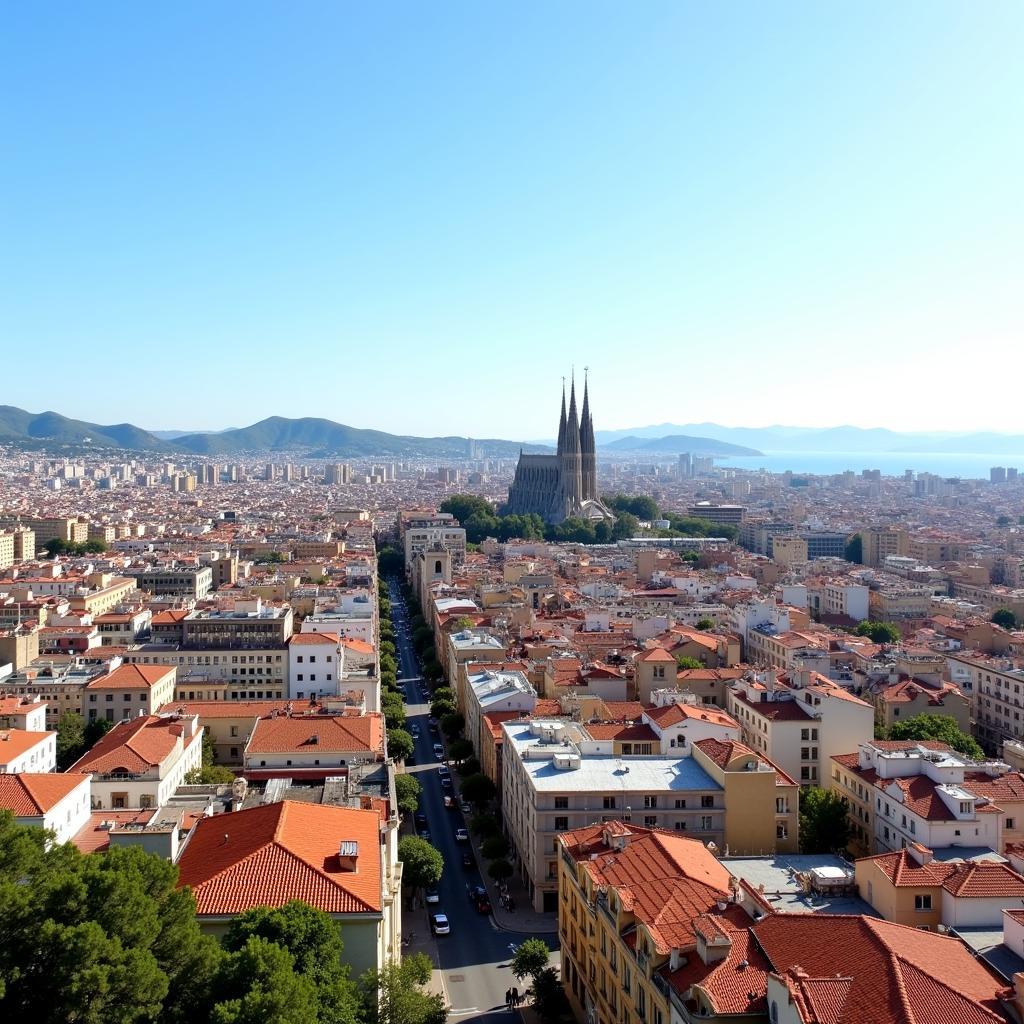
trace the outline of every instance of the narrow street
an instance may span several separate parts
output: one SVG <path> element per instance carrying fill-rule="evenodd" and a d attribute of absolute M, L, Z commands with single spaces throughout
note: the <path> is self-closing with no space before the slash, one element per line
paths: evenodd
<path fill-rule="evenodd" d="M 455 829 L 469 826 L 458 807 L 445 810 L 438 768 L 441 763 L 433 754 L 433 744 L 441 740 L 428 729 L 429 704 L 409 633 L 408 614 L 397 579 L 388 579 L 400 672 L 406 691 L 407 728 L 418 724 L 420 736 L 416 739 L 416 763 L 407 768 L 423 784 L 420 809 L 427 817 L 432 843 L 441 853 L 445 862 L 438 904 L 405 911 L 403 927 L 406 938 L 415 933 L 406 950 L 425 950 L 440 970 L 451 1007 L 449 1018 L 456 1023 L 490 1018 L 512 1020 L 504 1001 L 506 989 L 516 985 L 522 993 L 529 983 L 515 980 L 508 966 L 515 945 L 531 936 L 499 928 L 492 917 L 479 914 L 468 899 L 467 886 L 482 884 L 479 864 L 468 870 L 462 866 L 462 854 L 471 848 L 469 843 L 455 841 Z M 448 915 L 451 928 L 450 935 L 430 937 L 428 914 L 439 911 Z M 557 934 L 541 936 L 553 949 L 557 949 Z M 411 821 L 404 832 L 411 830 Z"/>

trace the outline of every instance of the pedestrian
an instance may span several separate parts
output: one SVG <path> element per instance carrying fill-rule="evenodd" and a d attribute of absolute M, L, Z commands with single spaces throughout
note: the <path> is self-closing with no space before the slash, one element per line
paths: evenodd
<path fill-rule="evenodd" d="M 511 1010 L 512 1006 L 512 989 L 507 989 L 505 995 L 505 999 L 506 1009 Z"/>
<path fill-rule="evenodd" d="M 512 1007 L 514 1008 L 519 1006 L 520 997 L 518 991 L 518 987 L 513 987 L 511 991 Z"/>

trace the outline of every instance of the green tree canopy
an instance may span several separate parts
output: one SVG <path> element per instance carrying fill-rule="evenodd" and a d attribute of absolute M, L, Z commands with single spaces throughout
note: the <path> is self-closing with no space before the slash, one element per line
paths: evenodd
<path fill-rule="evenodd" d="M 495 517 L 495 510 L 493 505 L 484 498 L 476 495 L 463 493 L 453 495 L 445 499 L 438 508 L 440 512 L 452 515 L 464 526 L 473 515 Z"/>
<path fill-rule="evenodd" d="M 460 735 L 464 726 L 464 716 L 460 713 L 448 713 L 440 719 L 441 728 L 447 738 L 454 738 Z"/>
<path fill-rule="evenodd" d="M 877 622 L 865 620 L 858 624 L 853 632 L 857 635 L 869 637 L 873 643 L 883 644 L 890 643 L 899 643 L 902 637 L 900 630 L 895 624 L 887 622 Z"/>
<path fill-rule="evenodd" d="M 405 762 L 414 752 L 415 747 L 413 737 L 406 730 L 399 728 L 388 728 L 387 733 L 387 746 L 388 754 L 395 762 Z"/>
<path fill-rule="evenodd" d="M 422 787 L 418 780 L 412 775 L 406 774 L 396 774 L 395 779 L 396 797 L 399 810 L 404 814 L 414 814 L 418 808 Z"/>
<path fill-rule="evenodd" d="M 457 762 L 461 762 L 473 756 L 473 745 L 469 740 L 463 739 L 459 739 L 452 742 L 448 749 L 448 753 L 449 759 Z"/>
<path fill-rule="evenodd" d="M 496 794 L 496 786 L 487 775 L 480 773 L 466 778 L 461 785 L 461 794 L 469 802 L 478 806 L 482 806 L 494 798 Z"/>
<path fill-rule="evenodd" d="M 1003 608 L 999 608 L 991 615 L 991 621 L 995 624 L 1007 630 L 1014 630 L 1017 625 L 1017 618 L 1014 612 L 1009 609 Z"/>
<path fill-rule="evenodd" d="M 410 888 L 426 888 L 437 885 L 443 873 L 444 862 L 441 853 L 428 842 L 416 836 L 404 836 L 398 843 L 398 857 L 403 863 L 403 883 Z"/>
<path fill-rule="evenodd" d="M 473 834 L 481 838 L 485 838 L 497 834 L 500 829 L 497 819 L 493 814 L 477 814 L 471 820 L 469 826 Z"/>
<path fill-rule="evenodd" d="M 603 499 L 606 506 L 616 513 L 622 513 L 630 515 L 637 519 L 648 521 L 660 518 L 660 513 L 656 501 L 648 496 L 628 496 L 621 493 L 613 495 L 606 495 Z"/>
<path fill-rule="evenodd" d="M 497 859 L 489 863 L 487 871 L 489 876 L 496 881 L 501 881 L 510 877 L 514 871 L 513 866 L 506 859 Z"/>
<path fill-rule="evenodd" d="M 295 959 L 286 949 L 259 936 L 249 936 L 243 947 L 229 957 L 218 974 L 214 988 L 214 1000 L 209 1019 L 214 1024 L 308 1024 L 319 1020 L 319 1009 L 316 989 L 312 980 L 297 973 Z"/>
<path fill-rule="evenodd" d="M 844 556 L 846 560 L 852 563 L 859 564 L 863 564 L 863 542 L 860 533 L 851 536 L 847 541 L 845 547 Z"/>
<path fill-rule="evenodd" d="M 63 772 L 79 759 L 85 751 L 85 720 L 79 713 L 70 710 L 62 713 L 58 721 L 56 745 L 57 766 Z"/>
<path fill-rule="evenodd" d="M 533 978 L 532 988 L 534 1009 L 542 1024 L 556 1024 L 566 1016 L 569 1010 L 566 995 L 556 969 L 552 967 L 546 967 Z"/>
<path fill-rule="evenodd" d="M 888 738 L 892 740 L 931 740 L 946 743 L 955 750 L 971 758 L 980 759 L 984 757 L 983 750 L 974 738 L 960 730 L 954 719 L 946 715 L 925 713 L 914 716 L 891 726 L 888 731 Z"/>
<path fill-rule="evenodd" d="M 705 667 L 703 663 L 699 659 L 688 656 L 676 656 L 676 662 L 680 670 L 697 669 Z"/>
<path fill-rule="evenodd" d="M 494 860 L 505 857 L 508 853 L 510 849 L 510 844 L 502 834 L 498 833 L 483 840 L 481 847 L 481 854 L 488 860 Z"/>
<path fill-rule="evenodd" d="M 704 631 L 714 629 L 715 625 L 714 620 L 704 617 L 699 619 L 695 625 L 698 630 Z"/>
<path fill-rule="evenodd" d="M 401 962 L 389 964 L 379 971 L 366 972 L 360 983 L 364 999 L 366 1024 L 445 1024 L 448 1014 L 441 994 L 428 992 L 425 987 L 431 977 L 432 963 L 424 953 L 402 957 Z"/>
<path fill-rule="evenodd" d="M 515 952 L 510 965 L 513 974 L 521 981 L 528 977 L 533 979 L 549 966 L 550 952 L 545 942 L 538 938 L 529 938 L 520 943 Z"/>
<path fill-rule="evenodd" d="M 849 840 L 848 801 L 834 790 L 817 787 L 808 787 L 801 792 L 799 813 L 800 847 L 802 853 L 829 853 L 845 850 Z"/>

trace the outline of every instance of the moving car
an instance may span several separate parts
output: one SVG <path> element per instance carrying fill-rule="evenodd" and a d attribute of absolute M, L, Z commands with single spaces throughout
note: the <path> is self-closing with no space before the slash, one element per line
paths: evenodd
<path fill-rule="evenodd" d="M 414 824 L 417 830 L 426 829 L 428 828 L 428 820 L 426 816 L 423 812 L 416 812 L 414 816 Z"/>
<path fill-rule="evenodd" d="M 460 809 L 463 814 L 467 815 L 471 814 L 472 810 L 471 806 L 468 801 L 462 800 L 460 804 Z"/>
<path fill-rule="evenodd" d="M 448 810 L 454 810 L 456 805 L 455 800 L 453 796 L 449 794 L 445 794 L 443 798 L 444 802 L 444 807 Z"/>
<path fill-rule="evenodd" d="M 441 784 L 442 790 L 447 792 L 451 792 L 453 787 L 452 782 L 450 775 L 445 775 L 441 777 Z"/>
<path fill-rule="evenodd" d="M 437 770 L 438 775 L 442 777 L 446 776 L 450 776 L 450 770 L 448 766 L 442 763 Z"/>
<path fill-rule="evenodd" d="M 435 935 L 446 935 L 450 933 L 450 924 L 446 914 L 439 912 L 431 915 L 431 929 Z"/>
<path fill-rule="evenodd" d="M 472 853 L 467 850 L 462 854 L 462 866 L 466 869 L 472 869 L 475 865 L 474 859 Z"/>
<path fill-rule="evenodd" d="M 443 746 L 439 743 L 434 743 L 433 748 L 433 752 L 435 757 L 439 758 L 443 758 L 444 754 L 444 750 Z"/>
<path fill-rule="evenodd" d="M 481 885 L 472 885 L 467 882 L 467 894 L 468 898 L 471 903 L 476 903 L 479 899 L 487 897 L 487 890 Z"/>
<path fill-rule="evenodd" d="M 459 842 L 467 842 L 469 838 L 467 829 L 459 827 L 455 831 L 455 839 Z"/>
<path fill-rule="evenodd" d="M 436 887 L 430 887 L 425 890 L 425 900 L 427 904 L 438 904 L 440 899 L 439 893 Z"/>
<path fill-rule="evenodd" d="M 419 725 L 414 723 L 410 727 L 410 734 L 414 739 L 418 739 L 420 735 L 420 729 Z"/>

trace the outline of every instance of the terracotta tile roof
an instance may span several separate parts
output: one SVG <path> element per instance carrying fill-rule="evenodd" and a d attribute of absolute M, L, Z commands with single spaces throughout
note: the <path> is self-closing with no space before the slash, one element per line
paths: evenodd
<path fill-rule="evenodd" d="M 247 754 L 266 753 L 279 753 L 318 750 L 325 752 L 364 752 L 382 755 L 384 748 L 384 732 L 382 716 L 374 712 L 357 716 L 327 715 L 305 715 L 289 717 L 262 718 L 257 721 L 246 749 Z M 314 735 L 318 738 L 315 744 L 309 742 Z"/>
<path fill-rule="evenodd" d="M 727 713 L 710 705 L 691 705 L 683 703 L 676 703 L 658 707 L 647 709 L 645 713 L 647 718 L 663 729 L 676 724 L 685 720 L 706 721 L 716 725 L 739 730 L 739 724 Z"/>
<path fill-rule="evenodd" d="M 676 661 L 668 651 L 661 647 L 655 647 L 638 656 L 635 660 L 646 662 L 666 662 L 670 663 Z"/>
<path fill-rule="evenodd" d="M 677 672 L 676 680 L 684 682 L 690 681 L 695 682 L 711 682 L 718 681 L 729 682 L 741 678 L 747 669 L 739 666 L 730 668 L 714 668 L 684 669 Z"/>
<path fill-rule="evenodd" d="M 48 737 L 55 734 L 44 731 L 32 731 L 17 729 L 0 729 L 0 763 L 7 764 L 39 745 L 45 743 Z"/>
<path fill-rule="evenodd" d="M 117 723 L 67 771 L 71 773 L 116 773 L 143 774 L 165 761 L 179 742 L 201 742 L 201 730 L 185 741 L 183 723 L 172 716 L 142 716 Z"/>
<path fill-rule="evenodd" d="M 561 840 L 566 850 L 582 864 L 597 885 L 614 886 L 624 907 L 646 926 L 659 953 L 666 953 L 672 948 L 691 946 L 694 940 L 693 920 L 728 898 L 729 871 L 697 840 L 680 837 L 672 833 L 615 822 L 616 834 L 631 836 L 622 850 L 613 849 L 604 843 L 605 825 L 597 825 L 561 834 Z"/>
<path fill-rule="evenodd" d="M 942 884 L 943 888 L 952 895 L 959 898 L 1024 898 L 1024 877 L 1005 864 L 993 862 L 965 862 L 953 866 L 954 870 L 947 875 Z"/>
<path fill-rule="evenodd" d="M 1024 775 L 1018 771 L 1011 771 L 997 777 L 993 777 L 982 771 L 964 771 L 964 788 L 979 796 L 983 796 L 998 803 L 1020 801 L 1024 800 Z"/>
<path fill-rule="evenodd" d="M 84 782 L 82 776 L 57 773 L 19 773 L 15 774 L 0 774 L 0 808 L 10 810 L 15 816 L 30 817 L 45 814 Z"/>
<path fill-rule="evenodd" d="M 179 861 L 179 885 L 192 887 L 199 915 L 235 915 L 257 906 L 277 907 L 297 898 L 327 913 L 378 913 L 382 906 L 382 891 L 379 815 L 377 811 L 289 801 L 284 801 L 224 815 L 208 817 L 199 822 Z M 358 844 L 357 871 L 344 869 L 338 855 L 340 842 L 352 840 Z"/>
<path fill-rule="evenodd" d="M 340 642 L 342 647 L 355 652 L 365 654 L 371 654 L 375 651 L 373 645 L 365 641 L 353 638 L 342 638 Z"/>
<path fill-rule="evenodd" d="M 109 674 L 90 681 L 87 685 L 87 689 L 146 689 L 158 684 L 168 677 L 177 674 L 174 666 L 123 664 Z"/>
<path fill-rule="evenodd" d="M 151 626 L 173 625 L 179 623 L 190 614 L 188 610 L 182 609 L 167 609 L 156 614 L 152 617 Z"/>
<path fill-rule="evenodd" d="M 659 736 L 647 724 L 625 723 L 588 723 L 585 727 L 586 731 L 594 740 L 611 739 L 620 741 L 647 742 L 654 744 L 659 744 Z"/>
<path fill-rule="evenodd" d="M 811 716 L 804 708 L 801 701 L 795 699 L 791 700 L 751 701 L 741 694 L 734 692 L 733 697 L 757 714 L 771 721 L 799 721 L 808 720 Z"/>
<path fill-rule="evenodd" d="M 858 915 L 770 915 L 753 927 L 758 944 L 777 972 L 798 966 L 813 978 L 853 978 L 841 1013 L 832 1019 L 838 1024 L 989 1024 L 1005 1020 L 999 1012 L 999 996 L 1006 991 L 998 978 L 956 938 Z"/>
<path fill-rule="evenodd" d="M 275 711 L 283 712 L 291 702 L 283 700 L 212 700 L 174 701 L 166 705 L 166 710 L 189 716 L 195 715 L 202 719 L 246 717 L 264 717 Z"/>
<path fill-rule="evenodd" d="M 313 632 L 311 633 L 297 633 L 292 635 L 289 639 L 288 643 L 293 646 L 300 645 L 327 645 L 331 644 L 336 646 L 340 644 L 340 639 L 338 635 L 333 633 L 319 632 Z"/>
<path fill-rule="evenodd" d="M 644 710 L 644 705 L 638 701 L 614 701 L 604 700 L 603 703 L 607 713 L 611 719 L 618 721 L 636 721 L 640 719 Z"/>
<path fill-rule="evenodd" d="M 104 822 L 116 822 L 117 824 L 148 823 L 157 813 L 156 809 L 144 810 L 120 810 L 94 811 L 87 822 L 71 840 L 82 853 L 101 852 L 109 849 L 109 841 L 110 829 L 101 827 Z"/>
<path fill-rule="evenodd" d="M 561 715 L 561 704 L 556 698 L 540 698 L 535 701 L 534 714 L 535 717 L 557 717 Z"/>
<path fill-rule="evenodd" d="M 25 714 L 48 706 L 46 701 L 36 701 L 29 697 L 14 695 L 2 695 L 0 699 L 0 715 L 4 716 Z"/>

